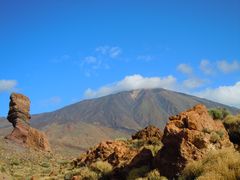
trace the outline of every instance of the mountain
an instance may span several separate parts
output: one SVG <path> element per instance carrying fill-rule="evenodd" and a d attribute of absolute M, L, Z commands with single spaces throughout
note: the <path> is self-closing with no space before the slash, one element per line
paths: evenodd
<path fill-rule="evenodd" d="M 99 142 L 104 140 L 127 137 L 138 130 L 143 128 L 150 124 L 154 125 L 163 129 L 167 121 L 169 116 L 177 114 L 190 108 L 199 103 L 206 105 L 207 108 L 222 107 L 227 109 L 234 114 L 239 113 L 239 109 L 193 96 L 163 89 L 141 89 L 114 94 L 94 99 L 85 100 L 65 107 L 56 111 L 32 116 L 31 125 L 46 132 L 51 144 L 55 150 L 62 153 L 77 154 L 82 151 Z"/>
<path fill-rule="evenodd" d="M 235 114 L 240 111 L 239 109 L 193 96 L 163 89 L 144 89 L 142 90 L 136 90 L 123 92 L 94 99 L 86 100 L 71 105 L 50 113 L 40 114 L 33 117 L 34 126 L 42 128 L 52 123 L 56 123 L 60 124 L 82 122 L 94 125 L 98 125 L 111 128 L 132 131 L 138 130 L 150 124 L 155 125 L 163 129 L 170 115 L 174 115 L 195 105 L 200 103 L 205 105 L 209 108 L 220 107 L 226 108 L 231 112 Z"/>

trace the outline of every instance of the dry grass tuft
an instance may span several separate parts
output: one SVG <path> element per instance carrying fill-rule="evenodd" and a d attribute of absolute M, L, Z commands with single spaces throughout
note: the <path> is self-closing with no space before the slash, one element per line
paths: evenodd
<path fill-rule="evenodd" d="M 221 180 L 227 179 L 236 180 L 240 178 L 240 153 L 230 148 L 225 148 L 227 149 L 218 150 L 214 150 L 205 156 L 202 160 L 193 162 L 188 164 L 184 170 L 180 179 L 184 179 L 188 180 L 193 179 L 199 179 L 203 180 L 207 179 L 216 180 Z"/>

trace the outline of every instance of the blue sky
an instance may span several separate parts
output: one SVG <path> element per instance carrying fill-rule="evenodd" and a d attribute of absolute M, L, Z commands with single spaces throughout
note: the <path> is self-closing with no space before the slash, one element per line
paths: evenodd
<path fill-rule="evenodd" d="M 86 98 L 97 97 L 121 91 L 142 88 L 152 88 L 161 87 L 192 94 L 235 106 L 240 108 L 240 0 L 195 0 L 172 0 L 168 1 L 158 0 L 118 0 L 114 1 L 106 0 L 71 1 L 63 0 L 22 1 L 12 0 L 0 0 L 0 116 L 4 116 L 8 113 L 9 94 L 14 91 L 26 94 L 32 100 L 31 113 L 37 113 L 51 111 Z"/>

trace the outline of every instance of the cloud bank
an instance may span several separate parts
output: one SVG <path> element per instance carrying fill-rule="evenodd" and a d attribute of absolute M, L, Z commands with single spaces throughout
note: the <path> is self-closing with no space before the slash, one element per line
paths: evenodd
<path fill-rule="evenodd" d="M 170 75 L 171 76 L 161 77 L 144 77 L 138 74 L 134 74 L 136 75 L 127 76 L 123 79 L 115 83 L 103 86 L 98 89 L 94 90 L 89 88 L 85 92 L 85 96 L 88 98 L 92 98 L 99 97 L 111 94 L 122 91 L 125 91 L 137 89 L 148 89 L 157 88 L 174 89 L 176 86 L 176 78 Z"/>
<path fill-rule="evenodd" d="M 17 83 L 17 81 L 15 80 L 0 80 L 0 92 L 11 91 L 12 90 L 16 87 Z"/>
<path fill-rule="evenodd" d="M 240 108 L 240 81 L 239 81 L 233 85 L 229 86 L 222 86 L 215 88 L 209 88 L 205 90 L 194 94 L 195 95 L 201 97 L 218 102 L 232 106 L 234 106 Z"/>

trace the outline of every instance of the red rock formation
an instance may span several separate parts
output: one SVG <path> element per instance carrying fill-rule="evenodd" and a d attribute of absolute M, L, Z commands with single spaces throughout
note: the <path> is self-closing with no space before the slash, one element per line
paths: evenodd
<path fill-rule="evenodd" d="M 26 146 L 31 148 L 38 149 L 46 151 L 51 151 L 49 143 L 44 133 L 39 131 L 36 129 L 30 127 L 30 119 L 31 117 L 29 113 L 30 109 L 30 102 L 29 98 L 21 94 L 12 93 L 10 97 L 9 111 L 8 116 L 7 118 L 9 122 L 11 122 L 14 128 L 11 134 L 7 136 L 6 135 L 6 139 L 12 140 L 18 143 Z"/>
<path fill-rule="evenodd" d="M 163 135 L 162 131 L 158 128 L 154 126 L 150 125 L 145 128 L 137 132 L 136 134 L 132 135 L 132 139 L 141 139 L 146 141 L 155 139 L 156 140 L 161 141 Z"/>
<path fill-rule="evenodd" d="M 98 160 L 107 161 L 114 166 L 116 166 L 121 162 L 125 161 L 127 162 L 131 160 L 137 153 L 138 151 L 129 147 L 128 144 L 122 141 L 104 141 L 106 142 L 102 142 L 93 149 L 88 151 L 87 152 L 83 157 L 78 158 L 75 162 L 77 164 L 82 164 L 80 163 L 86 164 L 90 164 Z"/>
<path fill-rule="evenodd" d="M 155 165 L 160 171 L 161 175 L 165 176 L 171 179 L 179 175 L 179 174 L 184 168 L 188 162 L 201 159 L 204 154 L 213 149 L 220 149 L 226 147 L 231 147 L 233 146 L 229 139 L 228 135 L 222 123 L 218 121 L 215 121 L 209 116 L 208 111 L 205 106 L 201 105 L 197 105 L 189 110 L 178 115 L 170 117 L 168 122 L 164 130 L 164 133 L 162 141 L 164 145 L 162 149 L 159 151 L 155 161 Z"/>

